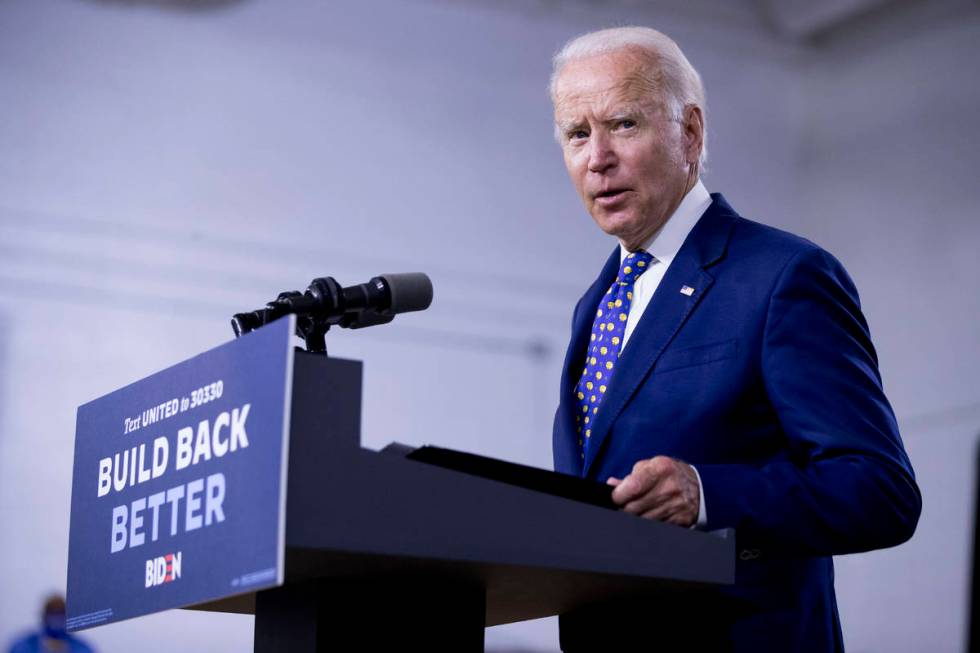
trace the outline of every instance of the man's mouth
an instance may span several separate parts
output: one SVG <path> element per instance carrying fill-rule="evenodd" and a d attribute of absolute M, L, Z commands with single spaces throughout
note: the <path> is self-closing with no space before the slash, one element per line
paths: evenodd
<path fill-rule="evenodd" d="M 628 193 L 629 189 L 609 189 L 596 194 L 594 200 L 603 205 L 614 204 L 624 197 Z"/>

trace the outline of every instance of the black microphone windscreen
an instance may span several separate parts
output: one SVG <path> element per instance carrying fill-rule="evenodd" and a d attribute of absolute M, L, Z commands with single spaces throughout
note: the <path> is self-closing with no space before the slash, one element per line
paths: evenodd
<path fill-rule="evenodd" d="M 396 314 L 400 313 L 425 310 L 431 303 L 433 296 L 433 287 L 431 281 L 425 273 L 397 273 L 379 275 L 388 287 L 391 299 L 390 313 Z"/>

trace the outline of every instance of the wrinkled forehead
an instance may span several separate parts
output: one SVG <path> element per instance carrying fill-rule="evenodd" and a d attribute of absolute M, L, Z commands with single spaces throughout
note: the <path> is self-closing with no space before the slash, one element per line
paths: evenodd
<path fill-rule="evenodd" d="M 626 53 L 618 52 L 570 61 L 560 72 L 555 85 L 554 108 L 556 120 L 570 120 L 585 114 L 605 114 L 629 107 L 655 106 L 660 103 L 657 85 L 649 73 L 649 66 L 637 57 Z"/>

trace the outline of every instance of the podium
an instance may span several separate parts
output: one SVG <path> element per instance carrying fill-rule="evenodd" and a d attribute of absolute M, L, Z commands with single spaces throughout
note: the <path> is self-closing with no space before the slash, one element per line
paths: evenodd
<path fill-rule="evenodd" d="M 172 607 L 255 614 L 255 653 L 390 650 L 483 651 L 484 627 L 565 613 L 610 599 L 693 594 L 734 581 L 734 534 L 704 533 L 639 518 L 632 515 L 408 459 L 397 452 L 366 450 L 360 444 L 362 363 L 291 350 L 285 387 L 288 397 L 286 464 L 279 573 L 260 586 L 214 584 L 201 590 L 208 599 L 188 603 L 186 595 L 157 600 L 126 614 L 120 607 L 109 613 L 125 618 Z M 76 505 L 76 494 L 84 491 L 79 464 L 81 446 L 77 440 L 68 586 L 69 627 L 74 630 L 107 622 L 93 619 L 93 605 L 114 604 L 113 588 L 99 587 L 102 597 L 89 604 L 90 581 L 80 561 L 92 558 L 82 530 L 91 512 Z M 229 530 L 233 504 L 224 505 L 224 521 L 183 534 L 185 538 L 214 538 Z M 225 558 L 251 545 L 247 535 L 222 540 Z M 133 595 L 143 597 L 153 591 L 147 571 L 147 587 Z M 250 431 L 253 447 L 260 437 Z M 225 372 L 224 386 L 233 383 Z"/>

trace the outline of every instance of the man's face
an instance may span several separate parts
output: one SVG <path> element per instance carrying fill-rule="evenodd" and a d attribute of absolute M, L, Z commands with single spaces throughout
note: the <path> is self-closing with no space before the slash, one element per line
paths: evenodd
<path fill-rule="evenodd" d="M 692 133 L 690 127 L 671 119 L 665 105 L 641 74 L 642 62 L 634 52 L 619 51 L 571 61 L 563 68 L 557 80 L 555 96 L 555 118 L 566 166 L 575 187 L 592 217 L 603 231 L 618 238 L 630 251 L 639 248 L 666 222 L 693 183 L 691 156 L 701 145 L 691 143 L 701 135 Z M 699 112 L 695 117 L 700 128 Z"/>

